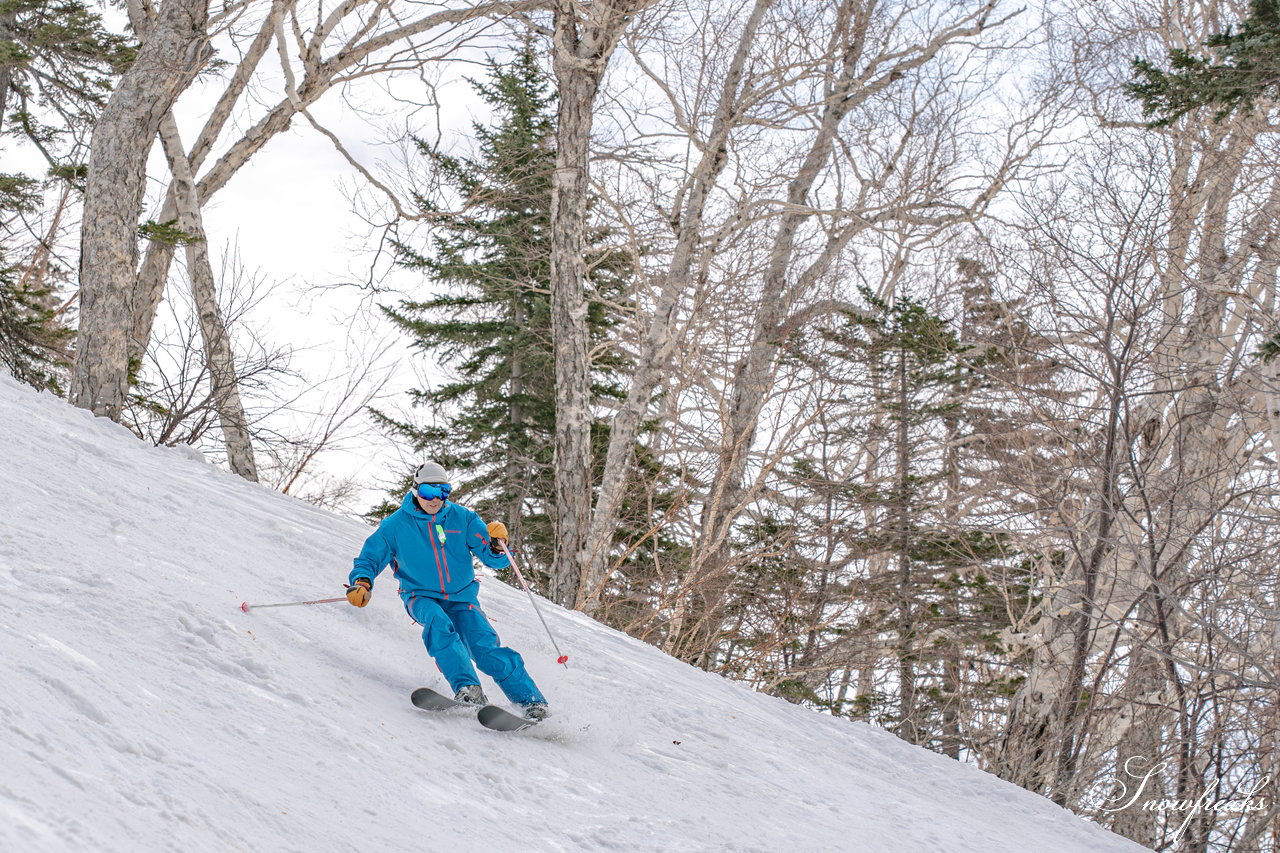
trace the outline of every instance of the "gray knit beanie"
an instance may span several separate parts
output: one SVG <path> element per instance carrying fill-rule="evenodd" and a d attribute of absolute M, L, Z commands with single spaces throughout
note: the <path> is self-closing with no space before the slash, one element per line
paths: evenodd
<path fill-rule="evenodd" d="M 415 471 L 414 480 L 415 485 L 426 483 L 448 483 L 449 479 L 445 469 L 437 463 L 432 461 L 426 461 Z"/>

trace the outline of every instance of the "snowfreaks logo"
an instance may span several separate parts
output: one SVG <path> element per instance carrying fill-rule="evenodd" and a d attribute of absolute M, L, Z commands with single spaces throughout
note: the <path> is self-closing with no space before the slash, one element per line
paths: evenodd
<path fill-rule="evenodd" d="M 1219 781 L 1215 781 L 1196 799 L 1173 799 L 1162 797 L 1143 797 L 1153 779 L 1168 770 L 1169 761 L 1161 761 L 1142 774 L 1137 772 L 1146 760 L 1135 756 L 1128 759 L 1123 768 L 1124 775 L 1139 782 L 1131 794 L 1129 783 L 1118 777 L 1112 780 L 1114 794 L 1105 801 L 1102 812 L 1113 813 L 1132 808 L 1139 808 L 1149 811 L 1170 813 L 1170 822 L 1178 812 L 1184 815 L 1173 837 L 1174 844 L 1181 838 L 1194 816 L 1202 812 L 1235 813 L 1242 817 L 1247 813 L 1267 809 L 1268 801 L 1257 796 L 1271 784 L 1271 776 L 1264 776 L 1249 789 L 1219 798 Z M 1150 787 L 1159 789 L 1159 781 Z"/>

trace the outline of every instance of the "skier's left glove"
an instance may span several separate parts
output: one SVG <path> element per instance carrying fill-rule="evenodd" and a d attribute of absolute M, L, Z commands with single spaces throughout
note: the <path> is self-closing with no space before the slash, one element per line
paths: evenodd
<path fill-rule="evenodd" d="M 508 530 L 502 522 L 490 522 L 487 526 L 487 531 L 490 539 L 491 549 L 496 555 L 504 552 L 508 538 Z"/>

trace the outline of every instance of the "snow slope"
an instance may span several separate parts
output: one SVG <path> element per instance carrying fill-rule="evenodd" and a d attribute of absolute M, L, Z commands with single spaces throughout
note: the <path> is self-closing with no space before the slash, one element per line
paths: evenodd
<path fill-rule="evenodd" d="M 639 642 L 544 602 L 544 611 L 573 668 L 561 668 L 524 595 L 494 580 L 483 583 L 482 599 L 506 642 L 522 650 L 556 715 L 537 729 L 513 735 L 488 732 L 462 711 L 431 716 L 407 702 L 413 687 L 444 685 L 388 582 L 363 611 L 343 603 L 242 613 L 238 605 L 336 596 L 368 528 L 240 480 L 179 450 L 151 448 L 119 426 L 0 378 L 0 851 L 789 851 L 983 851 L 1136 851 L 1138 847 L 1012 785 L 866 726 L 815 714 L 686 666 Z"/>

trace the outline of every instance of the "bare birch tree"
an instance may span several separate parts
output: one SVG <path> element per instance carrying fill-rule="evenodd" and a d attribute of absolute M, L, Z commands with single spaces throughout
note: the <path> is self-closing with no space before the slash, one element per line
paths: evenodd
<path fill-rule="evenodd" d="M 550 282 L 553 344 L 556 378 L 555 492 L 556 500 L 554 524 L 556 544 L 550 592 L 554 600 L 570 606 L 578 599 L 590 530 L 592 498 L 590 352 L 584 251 L 590 181 L 591 137 L 596 97 L 612 56 L 633 17 L 651 5 L 655 0 L 595 0 L 586 4 L 557 0 L 554 8 L 552 62 L 558 88 L 556 139 L 557 163 L 552 185 Z"/>
<path fill-rule="evenodd" d="M 101 416 L 119 419 L 128 389 L 128 337 L 132 322 L 131 302 L 137 254 L 138 228 L 142 208 L 147 155 L 164 116 L 207 59 L 208 0 L 163 0 L 148 30 L 139 33 L 143 42 L 136 59 L 122 77 L 95 125 L 91 146 L 81 238 L 80 288 L 80 326 L 72 388 L 72 402 Z"/>
<path fill-rule="evenodd" d="M 513 2 L 459 3 L 454 7 L 431 11 L 416 17 L 374 0 L 357 0 L 340 5 L 308 26 L 296 7 L 296 0 L 274 0 L 253 27 L 252 36 L 218 100 L 187 155 L 201 206 L 207 204 L 258 151 L 287 129 L 298 115 L 315 122 L 308 110 L 330 91 L 372 76 L 414 71 L 429 63 L 449 57 L 496 18 L 544 9 L 549 0 L 517 0 Z M 132 343 L 135 354 L 146 346 L 152 317 L 159 302 L 174 249 L 173 245 L 151 244 L 137 278 Z M 274 45 L 285 80 L 285 92 L 263 115 L 243 117 L 260 64 Z M 222 134 L 233 116 L 251 125 L 234 141 L 222 140 Z M 163 222 L 177 218 L 177 201 L 170 192 L 156 220 Z M 205 170 L 206 159 L 219 147 L 224 152 Z M 349 159 L 337 135 L 322 130 Z"/>
<path fill-rule="evenodd" d="M 779 332 L 802 289 L 794 286 L 796 245 L 802 223 L 813 217 L 811 192 L 835 150 L 838 131 L 848 113 L 877 94 L 881 90 L 932 60 L 950 42 L 977 36 L 992 23 L 996 2 L 984 2 L 966 10 L 959 19 L 940 26 L 922 46 L 898 55 L 865 56 L 866 33 L 871 24 L 868 8 L 853 2 L 838 6 L 831 43 L 832 60 L 816 127 L 799 167 L 788 183 L 785 203 L 774 230 L 773 243 L 764 270 L 760 301 L 747 350 L 735 368 L 729 408 L 715 474 L 709 489 L 690 571 L 691 583 L 725 560 L 731 522 L 742 510 L 745 497 L 743 479 L 769 385 L 769 374 L 781 343 Z M 842 225 L 825 249 L 797 276 L 801 282 L 819 279 L 837 256 L 838 248 L 864 227 L 860 216 Z M 979 193 L 974 212 L 990 199 L 1004 178 L 1002 174 L 994 185 Z"/>
<path fill-rule="evenodd" d="M 639 427 L 655 391 L 664 377 L 678 341 L 677 310 L 690 285 L 707 210 L 716 183 L 729 161 L 729 138 L 737 123 L 745 118 L 749 104 L 748 94 L 757 81 L 746 79 L 746 65 L 762 21 L 774 0 L 756 0 L 739 34 L 711 114 L 706 139 L 698 141 L 699 158 L 677 196 L 682 208 L 673 218 L 675 241 L 668 270 L 663 275 L 648 327 L 643 336 L 627 395 L 614 418 L 601 483 L 586 545 L 586 559 L 576 603 L 590 612 L 597 610 L 610 558 L 609 550 L 633 458 Z M 698 134 L 696 117 L 686 131 Z"/>

